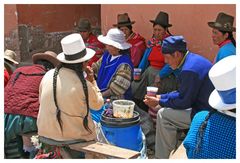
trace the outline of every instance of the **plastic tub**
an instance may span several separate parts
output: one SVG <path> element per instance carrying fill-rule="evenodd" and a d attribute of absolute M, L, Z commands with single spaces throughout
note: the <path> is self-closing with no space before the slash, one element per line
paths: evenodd
<path fill-rule="evenodd" d="M 117 118 L 131 118 L 133 117 L 133 113 L 135 104 L 133 101 L 127 100 L 117 100 L 113 101 L 113 116 Z"/>

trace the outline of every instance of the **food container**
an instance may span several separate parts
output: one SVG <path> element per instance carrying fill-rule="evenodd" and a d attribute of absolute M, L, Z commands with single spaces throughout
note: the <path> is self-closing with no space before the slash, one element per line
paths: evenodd
<path fill-rule="evenodd" d="M 133 101 L 127 100 L 114 100 L 113 103 L 113 116 L 117 118 L 131 118 L 133 117 L 133 113 L 135 104 Z"/>

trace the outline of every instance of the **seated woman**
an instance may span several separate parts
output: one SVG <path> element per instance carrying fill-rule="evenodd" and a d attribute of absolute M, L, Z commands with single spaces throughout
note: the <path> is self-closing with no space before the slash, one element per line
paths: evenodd
<path fill-rule="evenodd" d="M 56 58 L 57 54 L 51 51 L 47 51 L 44 53 L 37 53 L 32 56 L 32 61 L 34 64 L 30 66 L 23 66 L 16 69 L 11 76 L 11 77 L 4 90 L 4 131 L 5 137 L 4 142 L 5 158 L 17 158 L 28 157 L 26 153 L 34 154 L 34 148 L 30 140 L 31 135 L 37 133 L 37 125 L 36 123 L 39 110 L 39 86 L 42 79 L 45 73 L 50 70 L 54 68 L 59 62 Z"/>
<path fill-rule="evenodd" d="M 111 28 L 108 32 L 106 36 L 102 35 L 98 37 L 99 41 L 106 45 L 106 50 L 101 58 L 97 62 L 92 64 L 93 70 L 97 78 L 97 84 L 104 98 L 110 98 L 111 100 L 118 99 L 131 99 L 131 91 L 130 87 L 133 75 L 133 65 L 131 61 L 130 55 L 130 50 L 131 44 L 127 43 L 124 36 L 124 33 L 120 30 L 116 28 Z"/>
<path fill-rule="evenodd" d="M 206 111 L 198 112 L 194 117 L 192 121 L 190 129 L 183 143 L 184 147 L 185 147 L 188 158 L 203 159 L 236 159 L 236 66 L 237 60 L 235 55 L 231 55 L 222 59 L 213 66 L 209 72 L 209 76 L 212 82 L 215 87 L 215 89 L 211 94 L 209 98 L 209 104 L 214 108 L 211 112 Z"/>
<path fill-rule="evenodd" d="M 138 66 L 140 62 L 144 52 L 146 48 L 146 46 L 145 39 L 138 33 L 133 31 L 133 26 L 132 26 L 135 22 L 136 21 L 131 21 L 129 15 L 128 17 L 128 13 L 124 13 L 122 14 L 118 14 L 117 19 L 117 24 L 113 24 L 113 26 L 119 28 L 125 35 L 126 41 L 132 45 L 132 46 L 130 49 L 131 53 L 130 54 L 132 62 L 134 66 L 134 67 L 138 67 Z"/>
<path fill-rule="evenodd" d="M 168 14 L 164 12 L 159 12 L 155 20 L 150 20 L 151 23 L 153 23 L 153 36 L 147 43 L 147 49 L 146 49 L 142 59 L 138 67 L 141 68 L 142 72 L 141 79 L 138 81 L 133 81 L 131 85 L 133 96 L 136 101 L 138 100 L 138 102 L 143 100 L 146 93 L 146 87 L 151 85 L 154 83 L 155 77 L 164 66 L 165 65 L 164 58 L 161 51 L 161 46 L 163 39 L 171 35 L 169 31 L 167 29 L 173 25 L 169 24 L 168 18 Z"/>
<path fill-rule="evenodd" d="M 103 99 L 101 94 L 94 79 L 93 72 L 90 67 L 87 67 L 88 62 L 87 61 L 93 57 L 95 53 L 92 49 L 86 48 L 81 35 L 75 33 L 64 37 L 61 41 L 63 52 L 57 56 L 60 62 L 59 66 L 53 70 L 49 71 L 43 78 L 40 87 L 39 92 L 40 107 L 37 121 L 38 133 L 41 139 L 39 139 L 57 154 L 56 150 L 61 146 L 65 146 L 59 150 L 66 150 L 72 159 L 82 157 L 81 153 L 68 148 L 66 146 L 73 143 L 86 143 L 92 141 L 96 141 L 96 132 L 94 123 L 89 112 L 90 108 L 98 110 L 103 106 Z M 84 77 L 84 71 L 87 73 L 86 77 Z M 61 157 L 61 155 L 57 155 L 56 157 Z"/>

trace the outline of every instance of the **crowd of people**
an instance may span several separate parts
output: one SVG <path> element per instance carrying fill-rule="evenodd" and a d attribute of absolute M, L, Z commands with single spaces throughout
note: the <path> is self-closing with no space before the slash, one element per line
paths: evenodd
<path fill-rule="evenodd" d="M 108 31 L 106 35 L 95 36 L 92 32 L 91 22 L 87 19 L 80 19 L 76 32 L 66 36 L 61 41 L 62 51 L 59 55 L 49 50 L 43 53 L 37 53 L 32 56 L 32 65 L 17 67 L 16 52 L 6 49 L 4 55 L 4 158 L 64 158 L 60 151 L 67 153 L 69 158 L 84 158 L 84 153 L 70 148 L 69 144 L 76 143 L 80 145 L 100 141 L 102 135 L 99 133 L 98 122 L 94 119 L 103 113 L 106 99 L 112 101 L 122 99 L 134 101 L 141 118 L 141 126 L 146 139 L 146 148 L 154 154 L 154 158 L 161 159 L 168 159 L 177 146 L 179 140 L 177 136 L 181 130 L 188 131 L 186 137 L 183 142 L 188 158 L 236 158 L 236 42 L 232 34 L 237 30 L 233 27 L 234 17 L 223 12 L 218 13 L 216 20 L 207 23 L 212 30 L 212 42 L 220 48 L 213 62 L 200 55 L 189 50 L 183 35 L 170 33 L 169 28 L 172 27 L 168 13 L 160 11 L 154 19 L 149 21 L 152 25 L 152 37 L 147 41 L 132 28 L 135 21 L 131 21 L 128 13 L 117 14 L 117 22 Z M 158 90 L 156 95 L 148 95 L 147 86 L 154 86 Z M 40 149 L 31 141 L 36 134 L 42 145 Z M 138 79 L 134 79 L 134 69 L 140 69 L 142 76 Z"/>

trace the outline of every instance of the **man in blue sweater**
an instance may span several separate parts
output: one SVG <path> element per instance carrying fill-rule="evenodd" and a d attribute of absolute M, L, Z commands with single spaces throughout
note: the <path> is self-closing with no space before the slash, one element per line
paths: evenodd
<path fill-rule="evenodd" d="M 177 142 L 177 131 L 180 129 L 189 129 L 191 121 L 194 115 L 198 112 L 202 110 L 209 110 L 212 108 L 208 103 L 208 99 L 210 94 L 214 88 L 208 76 L 208 72 L 212 66 L 211 62 L 205 58 L 201 56 L 188 51 L 187 49 L 187 45 L 183 37 L 184 36 L 171 36 L 163 40 L 162 49 L 164 56 L 165 62 L 168 63 L 173 70 L 179 69 L 180 71 L 178 75 L 179 89 L 176 91 L 165 94 L 158 95 L 157 97 L 151 97 L 146 95 L 144 101 L 148 106 L 153 108 L 159 105 L 161 108 L 158 112 L 157 117 L 156 134 L 155 157 L 163 159 L 169 158 L 170 153 L 174 149 Z"/>

